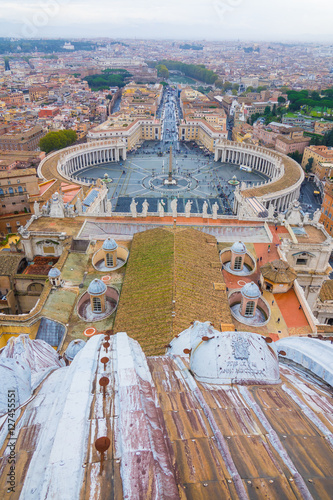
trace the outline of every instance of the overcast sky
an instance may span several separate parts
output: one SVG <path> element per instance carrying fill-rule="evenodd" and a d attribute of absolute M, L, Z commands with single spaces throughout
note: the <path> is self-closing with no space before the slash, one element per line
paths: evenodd
<path fill-rule="evenodd" d="M 77 37 L 110 36 L 108 37 L 139 38 L 212 39 L 218 40 L 231 39 L 270 40 L 333 41 L 333 2 L 329 0 L 280 0 L 276 2 L 268 0 L 93 0 L 0 0 L 0 36 L 33 37 L 50 37 L 54 36 Z"/>

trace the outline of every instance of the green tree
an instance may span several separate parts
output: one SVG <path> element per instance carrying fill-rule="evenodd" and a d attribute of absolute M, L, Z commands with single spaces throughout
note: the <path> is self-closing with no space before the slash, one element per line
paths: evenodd
<path fill-rule="evenodd" d="M 326 146 L 331 147 L 333 146 L 333 129 L 325 133 L 323 142 Z"/>
<path fill-rule="evenodd" d="M 232 85 L 231 82 L 227 81 L 223 84 L 223 90 L 228 91 L 226 90 L 230 90 L 232 89 Z"/>
<path fill-rule="evenodd" d="M 313 164 L 314 159 L 310 157 L 308 160 L 308 161 L 305 167 L 305 171 L 308 173 L 311 172 Z"/>
<path fill-rule="evenodd" d="M 239 84 L 236 83 L 232 85 L 232 89 L 235 90 L 237 90 L 238 92 L 239 88 Z"/>
<path fill-rule="evenodd" d="M 286 93 L 289 91 L 289 88 L 285 86 L 281 86 L 279 90 L 283 93 L 285 94 Z"/>
<path fill-rule="evenodd" d="M 232 89 L 232 95 L 237 96 L 237 90 L 236 89 Z"/>
<path fill-rule="evenodd" d="M 279 96 L 278 99 L 278 103 L 281 105 L 285 103 L 286 101 L 286 100 L 283 96 Z"/>
<path fill-rule="evenodd" d="M 43 137 L 40 141 L 39 145 L 40 149 L 46 153 L 46 154 L 52 151 L 55 151 L 69 146 L 75 142 L 77 138 L 77 133 L 73 130 L 61 130 L 56 132 L 50 132 Z"/>
<path fill-rule="evenodd" d="M 160 64 L 156 66 L 157 72 L 158 72 L 158 76 L 164 78 L 164 79 L 168 79 L 169 77 L 169 71 L 167 67 L 163 64 Z"/>
<path fill-rule="evenodd" d="M 293 153 L 288 154 L 289 158 L 290 157 L 300 164 L 301 164 L 302 158 L 302 154 L 298 152 L 300 151 L 296 151 Z"/>

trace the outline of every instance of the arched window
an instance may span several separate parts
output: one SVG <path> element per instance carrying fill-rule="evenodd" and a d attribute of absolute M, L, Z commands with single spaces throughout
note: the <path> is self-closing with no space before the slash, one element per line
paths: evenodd
<path fill-rule="evenodd" d="M 23 189 L 22 186 L 18 186 L 18 191 L 19 193 L 23 193 Z"/>
<path fill-rule="evenodd" d="M 10 195 L 13 196 L 14 195 L 14 191 L 12 187 L 8 187 L 10 188 L 8 190 Z"/>
<path fill-rule="evenodd" d="M 106 254 L 106 258 L 107 266 L 109 267 L 113 267 L 114 264 L 113 255 L 109 253 Z"/>
<path fill-rule="evenodd" d="M 255 303 L 254 301 L 248 301 L 246 305 L 245 314 L 245 316 L 251 317 L 252 316 L 254 311 Z"/>
<path fill-rule="evenodd" d="M 240 270 L 241 268 L 242 261 L 242 257 L 241 256 L 237 256 L 235 259 L 234 264 L 234 270 Z"/>
<path fill-rule="evenodd" d="M 4 196 L 4 192 L 2 188 L 0 188 L 0 197 L 3 197 Z"/>
<path fill-rule="evenodd" d="M 33 283 L 29 285 L 27 290 L 29 291 L 27 292 L 42 292 L 43 288 L 43 285 L 39 283 Z"/>
<path fill-rule="evenodd" d="M 99 297 L 93 297 L 93 311 L 98 313 L 102 311 L 101 300 Z"/>

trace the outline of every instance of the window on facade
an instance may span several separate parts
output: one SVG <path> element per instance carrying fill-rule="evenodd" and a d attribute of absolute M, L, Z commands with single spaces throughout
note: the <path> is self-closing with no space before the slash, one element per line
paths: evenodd
<path fill-rule="evenodd" d="M 108 253 L 106 256 L 107 266 L 112 266 L 114 265 L 113 260 L 113 255 Z"/>
<path fill-rule="evenodd" d="M 4 192 L 2 188 L 0 188 L 0 197 L 3 197 L 4 196 Z"/>
<path fill-rule="evenodd" d="M 100 312 L 102 311 L 101 300 L 99 297 L 93 297 L 93 311 L 96 312 Z"/>
<path fill-rule="evenodd" d="M 304 258 L 298 258 L 296 261 L 296 265 L 306 265 L 308 261 L 308 260 Z"/>
<path fill-rule="evenodd" d="M 234 270 L 240 270 L 241 268 L 242 261 L 242 257 L 239 256 L 235 258 L 234 265 Z"/>
<path fill-rule="evenodd" d="M 22 186 L 18 186 L 18 191 L 19 193 L 23 193 L 23 189 Z"/>
<path fill-rule="evenodd" d="M 28 292 L 42 292 L 43 289 L 43 285 L 39 283 L 33 283 L 28 286 Z"/>
<path fill-rule="evenodd" d="M 254 309 L 255 305 L 255 302 L 253 301 L 248 301 L 246 305 L 245 314 L 245 316 L 253 316 Z"/>
<path fill-rule="evenodd" d="M 13 196 L 14 195 L 14 191 L 12 187 L 10 187 L 8 191 L 9 191 L 10 196 Z"/>

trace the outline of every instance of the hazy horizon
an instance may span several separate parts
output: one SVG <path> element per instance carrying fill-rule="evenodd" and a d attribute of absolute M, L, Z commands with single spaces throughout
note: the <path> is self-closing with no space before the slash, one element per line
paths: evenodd
<path fill-rule="evenodd" d="M 284 41 L 319 43 L 323 42 L 330 43 L 333 39 L 331 23 L 333 16 L 333 5 L 327 0 L 317 0 L 314 6 L 312 0 L 280 0 L 278 7 L 263 0 L 170 0 L 166 3 L 157 4 L 150 0 L 143 0 L 139 2 L 132 0 L 100 0 L 97 5 L 85 0 L 44 0 L 40 2 L 33 0 L 6 0 L 1 4 L 0 21 L 0 32 L 2 37 L 31 38 L 99 38 L 103 37 L 133 39 L 204 40 L 211 41 L 234 40 L 271 42 Z"/>

